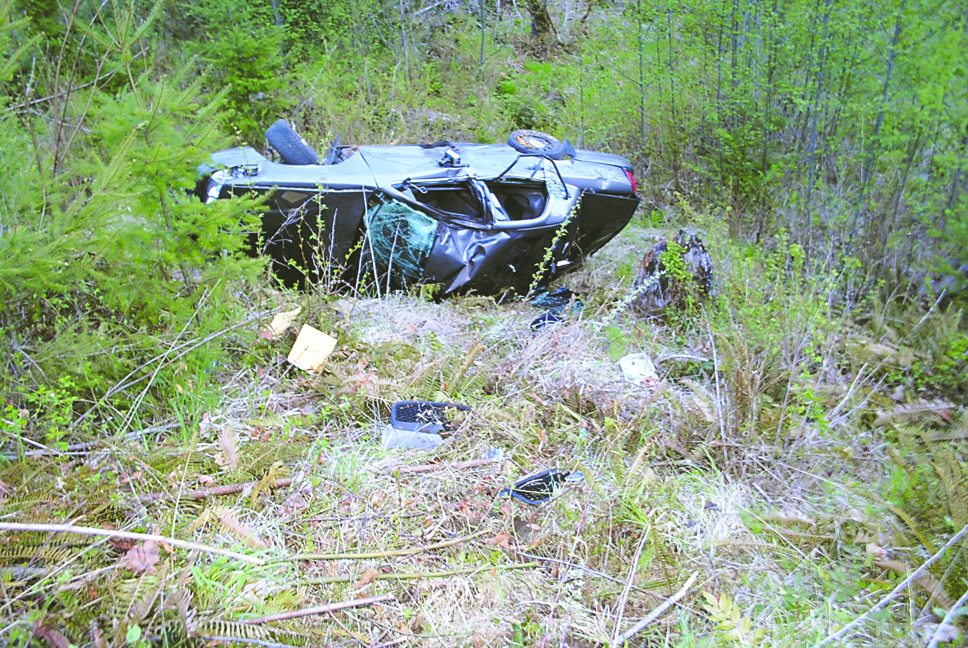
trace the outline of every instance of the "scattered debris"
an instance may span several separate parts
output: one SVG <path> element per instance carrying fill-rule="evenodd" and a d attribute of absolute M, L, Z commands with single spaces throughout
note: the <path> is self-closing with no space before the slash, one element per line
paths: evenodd
<path fill-rule="evenodd" d="M 623 357 L 619 360 L 619 364 L 627 381 L 635 385 L 642 385 L 651 382 L 657 382 L 659 378 L 656 366 L 648 355 L 640 353 L 627 355 Z"/>
<path fill-rule="evenodd" d="M 526 477 L 516 482 L 513 487 L 504 489 L 498 493 L 500 497 L 512 497 L 529 504 L 539 504 L 550 500 L 557 488 L 566 482 L 581 481 L 584 477 L 580 471 L 572 472 L 566 472 L 555 469 L 550 469 L 531 476 Z"/>
<path fill-rule="evenodd" d="M 335 348 L 337 341 L 336 339 L 308 325 L 304 324 L 287 358 L 290 363 L 299 368 L 312 373 L 319 373 L 326 360 Z"/>
<path fill-rule="evenodd" d="M 632 306 L 642 313 L 651 313 L 669 306 L 682 307 L 689 297 L 704 298 L 710 294 L 713 278 L 712 260 L 703 243 L 697 234 L 680 230 L 673 241 L 661 240 L 643 258 L 640 272 L 634 283 L 636 298 Z M 667 255 L 671 252 L 682 256 L 673 261 Z"/>
<path fill-rule="evenodd" d="M 389 425 L 383 427 L 382 436 L 382 443 L 385 448 L 394 448 L 399 447 L 413 449 L 431 449 L 435 448 L 443 443 L 443 437 L 434 433 L 425 433 L 408 430 L 398 430 Z"/>
<path fill-rule="evenodd" d="M 383 429 L 382 442 L 385 448 L 402 447 L 420 449 L 430 449 L 438 446 L 444 441 L 441 432 L 452 432 L 456 427 L 447 417 L 448 410 L 463 412 L 469 411 L 471 407 L 464 405 L 423 401 L 400 401 L 393 405 L 391 411 L 391 423 Z"/>
<path fill-rule="evenodd" d="M 301 312 L 301 306 L 291 311 L 277 313 L 268 326 L 260 331 L 260 337 L 267 340 L 272 340 L 281 337 L 289 328 L 292 324 L 294 320 Z"/>
<path fill-rule="evenodd" d="M 550 311 L 544 313 L 530 323 L 530 328 L 536 331 L 559 323 L 565 320 L 564 318 Z"/>
<path fill-rule="evenodd" d="M 546 291 L 540 292 L 531 300 L 532 305 L 541 308 L 545 308 L 555 312 L 559 312 L 571 303 L 575 295 L 573 291 L 565 287 L 561 287 L 551 292 Z"/>
<path fill-rule="evenodd" d="M 543 291 L 538 293 L 531 301 L 531 305 L 548 310 L 530 323 L 530 328 L 536 331 L 559 323 L 565 320 L 567 315 L 579 312 L 584 309 L 584 304 L 575 297 L 576 293 L 565 287 L 561 287 L 552 292 Z"/>

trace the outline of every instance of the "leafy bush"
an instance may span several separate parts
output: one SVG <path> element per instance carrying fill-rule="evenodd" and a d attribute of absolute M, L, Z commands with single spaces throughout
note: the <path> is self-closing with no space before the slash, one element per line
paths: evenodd
<path fill-rule="evenodd" d="M 9 344 L 0 377 L 5 399 L 17 399 L 17 392 L 34 393 L 37 384 L 49 383 L 61 402 L 99 398 L 109 386 L 151 357 L 161 357 L 191 324 L 193 337 L 213 333 L 232 319 L 238 282 L 254 279 L 261 263 L 241 256 L 246 231 L 252 227 L 249 201 L 228 201 L 206 206 L 192 195 L 197 181 L 196 168 L 218 144 L 217 112 L 222 96 L 201 101 L 197 82 L 189 84 L 184 74 L 156 81 L 145 75 L 113 96 L 103 94 L 65 106 L 72 123 L 48 122 L 45 118 L 8 112 L 0 116 L 0 144 L 9 160 L 16 160 L 18 173 L 0 174 L 0 190 L 6 199 L 0 209 L 0 333 Z"/>

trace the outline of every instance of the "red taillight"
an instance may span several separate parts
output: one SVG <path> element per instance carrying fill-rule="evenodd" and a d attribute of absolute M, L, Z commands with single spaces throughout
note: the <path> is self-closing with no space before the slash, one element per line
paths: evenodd
<path fill-rule="evenodd" d="M 625 172 L 632 186 L 632 193 L 637 195 L 637 185 L 633 175 L 631 171 L 627 170 Z"/>

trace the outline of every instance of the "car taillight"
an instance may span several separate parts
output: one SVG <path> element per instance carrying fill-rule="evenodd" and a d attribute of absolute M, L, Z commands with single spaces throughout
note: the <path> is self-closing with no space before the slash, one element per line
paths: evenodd
<path fill-rule="evenodd" d="M 625 172 L 632 186 L 632 193 L 637 195 L 637 185 L 633 175 L 631 171 L 625 169 Z"/>

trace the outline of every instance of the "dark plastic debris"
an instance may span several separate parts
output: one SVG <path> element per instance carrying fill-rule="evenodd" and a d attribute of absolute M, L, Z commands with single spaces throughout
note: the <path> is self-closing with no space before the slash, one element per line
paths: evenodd
<path fill-rule="evenodd" d="M 574 473 L 564 472 L 557 469 L 550 469 L 522 479 L 511 488 L 507 488 L 500 491 L 499 496 L 504 497 L 512 497 L 529 504 L 539 504 L 550 500 L 557 488 L 563 483 L 575 477 L 580 477 L 581 473 Z"/>
<path fill-rule="evenodd" d="M 539 308 L 554 309 L 562 309 L 570 303 L 575 294 L 573 291 L 565 287 L 561 287 L 551 292 L 539 292 L 532 300 L 531 304 Z"/>
<path fill-rule="evenodd" d="M 576 293 L 565 287 L 560 287 L 553 291 L 543 291 L 536 294 L 531 301 L 531 305 L 548 310 L 531 322 L 530 328 L 536 331 L 559 323 L 565 320 L 565 316 L 582 311 L 585 305 L 576 297 Z"/>
<path fill-rule="evenodd" d="M 559 323 L 565 320 L 564 318 L 550 311 L 544 313 L 530 323 L 530 328 L 536 331 Z"/>
<path fill-rule="evenodd" d="M 451 432 L 454 428 L 453 424 L 447 417 L 448 410 L 455 411 L 470 411 L 470 406 L 448 403 L 422 401 L 400 401 L 393 405 L 391 411 L 391 426 L 397 430 L 427 433 Z"/>

